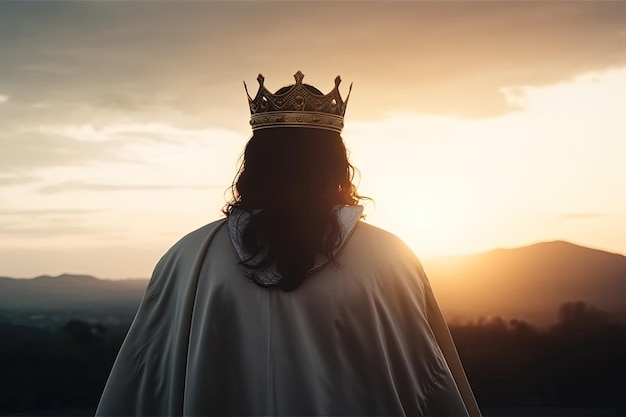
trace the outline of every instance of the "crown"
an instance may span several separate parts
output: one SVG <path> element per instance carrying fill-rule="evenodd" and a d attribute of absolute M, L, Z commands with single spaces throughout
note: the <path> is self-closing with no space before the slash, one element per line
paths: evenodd
<path fill-rule="evenodd" d="M 244 85 L 248 98 L 251 114 L 250 123 L 253 131 L 260 129 L 280 127 L 302 127 L 324 129 L 341 133 L 345 121 L 343 121 L 352 84 L 345 102 L 341 97 L 338 88 L 342 80 L 338 75 L 335 79 L 335 85 L 332 91 L 325 95 L 318 93 L 317 89 L 307 84 L 301 83 L 305 75 L 299 71 L 294 75 L 295 84 L 280 90 L 281 93 L 274 94 L 265 88 L 264 83 L 265 78 L 262 74 L 258 74 L 259 89 L 254 99 L 250 97 L 245 80 Z"/>

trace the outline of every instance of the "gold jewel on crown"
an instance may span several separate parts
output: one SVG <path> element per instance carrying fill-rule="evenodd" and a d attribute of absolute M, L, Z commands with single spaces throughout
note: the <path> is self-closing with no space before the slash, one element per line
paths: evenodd
<path fill-rule="evenodd" d="M 305 75 L 299 71 L 294 76 L 296 83 L 289 87 L 283 94 L 273 94 L 264 87 L 264 75 L 258 74 L 259 89 L 254 99 L 250 97 L 245 80 L 244 85 L 248 98 L 251 114 L 250 123 L 253 131 L 266 128 L 285 127 L 302 127 L 324 129 L 341 133 L 344 123 L 344 116 L 352 85 L 350 85 L 350 89 L 345 101 L 341 98 L 338 87 L 342 80 L 338 75 L 335 79 L 335 85 L 332 91 L 325 95 L 318 94 L 308 89 L 306 84 L 301 83 Z"/>

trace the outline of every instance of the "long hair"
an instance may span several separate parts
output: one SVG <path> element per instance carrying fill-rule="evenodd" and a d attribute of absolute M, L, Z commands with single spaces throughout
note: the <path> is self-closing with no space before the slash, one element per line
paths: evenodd
<path fill-rule="evenodd" d="M 335 262 L 334 251 L 341 242 L 341 228 L 334 211 L 336 206 L 355 206 L 365 197 L 359 196 L 353 181 L 356 169 L 350 164 L 342 138 L 338 133 L 322 129 L 281 127 L 255 131 L 245 148 L 243 161 L 232 187 L 233 196 L 224 209 L 224 214 L 229 215 L 234 208 L 255 213 L 243 233 L 243 245 L 252 258 L 262 253 L 262 261 L 252 264 L 249 259 L 241 261 L 245 266 L 252 269 L 262 269 L 274 264 L 281 276 L 278 287 L 286 291 L 294 290 L 302 283 L 314 263 L 317 254 L 325 255 L 330 261 Z"/>

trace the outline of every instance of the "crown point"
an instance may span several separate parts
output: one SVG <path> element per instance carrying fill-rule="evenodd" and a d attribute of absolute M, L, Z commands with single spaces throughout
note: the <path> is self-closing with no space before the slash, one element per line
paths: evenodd
<path fill-rule="evenodd" d="M 257 78 L 260 85 L 259 90 L 254 98 L 250 97 L 245 80 L 244 85 L 248 98 L 251 115 L 250 123 L 253 131 L 260 129 L 280 127 L 303 127 L 325 129 L 341 133 L 347 102 L 351 91 L 352 83 L 345 101 L 341 97 L 338 87 L 342 80 L 339 75 L 335 79 L 335 87 L 329 94 L 314 93 L 310 90 L 309 86 L 303 83 L 304 74 L 298 70 L 294 75 L 296 84 L 286 87 L 286 93 L 280 94 L 272 94 L 264 86 L 264 76 L 260 73 Z"/>

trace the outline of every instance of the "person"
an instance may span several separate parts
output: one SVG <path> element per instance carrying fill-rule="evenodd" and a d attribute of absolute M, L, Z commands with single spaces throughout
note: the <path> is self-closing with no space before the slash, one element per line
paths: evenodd
<path fill-rule="evenodd" d="M 476 416 L 480 413 L 445 322 L 420 262 L 400 239 L 363 221 L 362 199 L 353 183 L 354 169 L 349 162 L 341 134 L 347 102 L 339 94 L 340 77 L 328 95 L 303 82 L 303 73 L 297 72 L 294 84 L 272 93 L 265 88 L 263 75 L 259 75 L 259 91 L 253 99 L 248 93 L 253 134 L 245 149 L 243 162 L 233 187 L 233 197 L 224 210 L 226 216 L 187 235 L 172 247 L 157 264 L 138 311 L 112 369 L 97 410 L 96 416 L 148 415 L 347 415 Z"/>

